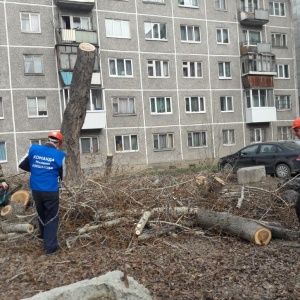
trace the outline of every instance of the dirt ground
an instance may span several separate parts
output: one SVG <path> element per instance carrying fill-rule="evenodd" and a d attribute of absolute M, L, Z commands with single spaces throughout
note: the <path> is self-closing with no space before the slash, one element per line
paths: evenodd
<path fill-rule="evenodd" d="M 191 207 L 228 213 L 253 219 L 278 222 L 288 229 L 298 231 L 299 227 L 293 206 L 294 200 L 285 200 L 281 198 L 282 189 L 277 191 L 279 179 L 269 176 L 262 182 L 245 186 L 245 198 L 240 209 L 236 207 L 242 186 L 237 183 L 236 175 L 214 174 L 225 181 L 225 186 L 221 192 L 206 192 L 195 183 L 198 175 L 211 176 L 207 173 L 190 171 L 184 173 L 175 171 L 171 173 L 151 174 L 136 174 L 105 180 L 93 176 L 84 178 L 81 189 L 64 188 L 61 195 L 59 239 L 61 250 L 50 257 L 44 254 L 42 243 L 36 238 L 37 230 L 32 234 L 28 234 L 0 242 L 0 289 L 1 299 L 13 300 L 25 298 L 53 288 L 102 275 L 113 270 L 127 270 L 129 275 L 147 288 L 155 300 L 232 299 L 300 299 L 300 244 L 298 239 L 282 240 L 272 238 L 268 245 L 258 245 L 235 236 L 231 236 L 217 227 L 209 230 L 198 227 L 193 215 L 172 215 L 167 208 L 178 207 Z M 138 240 L 134 233 L 135 224 L 146 210 L 150 210 L 156 207 L 166 208 L 162 213 L 152 214 L 144 233 L 154 234 L 150 239 Z M 101 228 L 79 235 L 78 230 L 86 225 L 98 225 L 108 220 L 125 216 L 126 222 L 107 228 Z M 28 222 L 36 226 L 36 216 L 32 203 L 26 210 L 23 216 L 15 216 L 10 220 L 0 219 L 2 224 L 9 222 Z M 23 188 L 27 189 L 27 178 L 23 177 Z M 167 228 L 169 232 L 161 235 L 160 231 Z"/>

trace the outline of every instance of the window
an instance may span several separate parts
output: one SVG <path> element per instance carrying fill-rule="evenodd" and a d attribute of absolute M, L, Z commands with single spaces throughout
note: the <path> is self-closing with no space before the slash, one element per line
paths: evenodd
<path fill-rule="evenodd" d="M 252 89 L 254 90 L 247 90 L 245 94 L 246 96 L 246 104 L 247 108 L 254 107 L 270 107 L 274 106 L 273 94 L 273 90 L 269 89 L 265 90 Z"/>
<path fill-rule="evenodd" d="M 249 53 L 248 55 L 244 55 L 241 60 L 242 64 L 242 73 L 245 74 L 252 72 L 272 72 L 272 73 L 276 72 L 276 63 L 275 56 L 272 54 L 258 53 L 260 54 L 254 53 Z"/>
<path fill-rule="evenodd" d="M 121 20 L 105 19 L 106 33 L 106 37 L 125 38 L 130 38 L 130 25 L 129 21 Z"/>
<path fill-rule="evenodd" d="M 151 113 L 154 114 L 168 114 L 172 113 L 171 106 L 171 98 L 169 97 L 151 97 L 150 99 Z"/>
<path fill-rule="evenodd" d="M 248 30 L 244 30 L 242 31 L 243 35 L 243 43 L 246 45 L 251 46 L 255 46 L 258 44 L 256 43 L 261 43 L 261 32 L 259 31 Z"/>
<path fill-rule="evenodd" d="M 116 115 L 131 115 L 136 113 L 135 104 L 135 99 L 132 97 L 114 97 L 113 99 L 112 97 L 113 109 L 113 114 Z"/>
<path fill-rule="evenodd" d="M 285 4 L 280 2 L 276 2 L 270 1 L 269 4 L 269 12 L 270 16 L 274 16 L 285 17 Z"/>
<path fill-rule="evenodd" d="M 218 63 L 219 69 L 219 78 L 222 79 L 227 79 L 231 78 L 231 69 L 230 62 L 220 62 Z"/>
<path fill-rule="evenodd" d="M 156 60 L 148 60 L 148 76 L 151 77 L 169 77 L 169 63 L 168 61 Z"/>
<path fill-rule="evenodd" d="M 204 97 L 185 97 L 185 104 L 186 112 L 189 113 L 197 113 L 201 112 L 201 113 L 205 112 L 205 104 Z"/>
<path fill-rule="evenodd" d="M 1 96 L 0 99 L 0 118 L 3 119 L 4 117 L 3 102 L 3 100 Z"/>
<path fill-rule="evenodd" d="M 39 33 L 41 32 L 40 23 L 40 14 L 34 13 L 21 13 L 20 18 L 21 16 L 21 30 L 22 32 Z"/>
<path fill-rule="evenodd" d="M 262 142 L 266 140 L 266 130 L 263 128 L 254 128 L 256 129 L 251 129 L 250 132 L 250 141 L 251 143 L 258 142 Z"/>
<path fill-rule="evenodd" d="M 28 115 L 30 117 L 43 116 L 47 116 L 47 105 L 46 98 L 44 97 L 27 97 Z"/>
<path fill-rule="evenodd" d="M 278 140 L 288 140 L 293 139 L 293 135 L 291 129 L 290 131 L 290 126 L 279 126 L 277 129 L 277 136 Z"/>
<path fill-rule="evenodd" d="M 43 72 L 42 55 L 24 55 L 25 70 L 25 74 L 42 74 Z"/>
<path fill-rule="evenodd" d="M 131 77 L 133 76 L 132 69 L 132 60 L 130 59 L 109 59 L 109 64 L 110 76 L 124 76 Z"/>
<path fill-rule="evenodd" d="M 154 150 L 172 150 L 174 147 L 174 140 L 173 133 L 166 133 L 164 134 L 154 134 L 153 137 L 154 146 Z"/>
<path fill-rule="evenodd" d="M 193 77 L 202 78 L 202 62 L 183 62 L 183 77 Z"/>
<path fill-rule="evenodd" d="M 138 144 L 137 135 L 118 135 L 120 136 L 115 136 L 115 146 L 116 152 L 125 152 L 138 151 Z"/>
<path fill-rule="evenodd" d="M 287 36 L 286 34 L 278 33 L 273 33 L 272 35 L 271 33 L 272 47 L 277 47 L 282 48 L 287 47 Z"/>
<path fill-rule="evenodd" d="M 42 139 L 31 139 L 30 142 L 31 146 L 33 144 L 43 145 L 49 140 L 44 138 Z"/>
<path fill-rule="evenodd" d="M 215 8 L 219 10 L 227 10 L 227 5 L 226 0 L 215 0 Z"/>
<path fill-rule="evenodd" d="M 160 3 L 165 3 L 165 1 L 163 0 L 143 0 L 143 2 L 147 2 Z"/>
<path fill-rule="evenodd" d="M 207 140 L 206 135 L 208 134 L 204 131 L 199 131 L 201 132 L 188 132 L 188 147 L 200 147 L 207 146 Z"/>
<path fill-rule="evenodd" d="M 72 71 L 74 68 L 77 57 L 78 46 L 73 46 L 69 45 L 67 46 L 58 46 L 60 70 L 68 71 Z M 96 55 L 94 67 L 93 71 L 99 71 L 99 64 L 98 55 L 96 51 L 95 55 Z"/>
<path fill-rule="evenodd" d="M 80 139 L 80 149 L 81 153 L 95 153 L 99 151 L 99 148 L 98 141 L 97 137 L 83 137 L 81 138 Z"/>
<path fill-rule="evenodd" d="M 254 12 L 254 10 L 259 8 L 259 0 L 241 0 L 241 9 L 244 11 L 250 12 Z"/>
<path fill-rule="evenodd" d="M 184 25 L 180 25 L 181 39 L 181 41 L 186 42 L 200 42 L 200 27 L 198 26 L 192 26 Z"/>
<path fill-rule="evenodd" d="M 277 76 L 275 77 L 282 79 L 288 79 L 289 77 L 289 65 L 282 65 L 278 64 L 277 67 Z"/>
<path fill-rule="evenodd" d="M 166 24 L 160 23 L 145 22 L 144 24 L 145 36 L 146 39 L 155 40 L 166 40 Z"/>
<path fill-rule="evenodd" d="M 230 129 L 231 130 L 224 130 L 222 131 L 223 139 L 223 145 L 231 145 L 235 144 L 235 135 L 234 130 Z"/>
<path fill-rule="evenodd" d="M 90 111 L 98 110 L 102 110 L 104 109 L 103 105 L 102 96 L 102 90 L 100 89 L 92 89 L 91 88 L 90 93 L 89 101 L 87 105 L 87 110 Z"/>
<path fill-rule="evenodd" d="M 275 95 L 276 105 L 277 110 L 290 110 L 291 108 L 291 96 L 287 95 Z"/>
<path fill-rule="evenodd" d="M 62 24 L 62 28 L 65 29 L 78 29 L 87 30 L 91 30 L 91 25 L 90 18 L 88 17 L 69 16 L 62 16 L 61 18 Z"/>
<path fill-rule="evenodd" d="M 199 7 L 199 5 L 198 0 L 178 0 L 178 4 L 181 6 L 195 7 Z"/>
<path fill-rule="evenodd" d="M 224 28 L 220 29 L 217 29 L 217 43 L 220 44 L 228 44 L 229 42 L 229 30 Z"/>
<path fill-rule="evenodd" d="M 6 147 L 6 143 L 2 141 L 0 141 L 0 162 L 6 162 L 7 160 L 7 154 Z"/>
<path fill-rule="evenodd" d="M 230 96 L 222 96 L 220 97 L 221 111 L 224 112 L 233 112 L 233 98 Z"/>

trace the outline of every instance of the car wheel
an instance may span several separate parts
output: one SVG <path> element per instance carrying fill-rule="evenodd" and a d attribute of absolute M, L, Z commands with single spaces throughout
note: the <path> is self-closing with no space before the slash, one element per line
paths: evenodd
<path fill-rule="evenodd" d="M 229 173 L 233 171 L 233 166 L 229 163 L 227 163 L 222 166 L 222 171 L 225 173 Z"/>
<path fill-rule="evenodd" d="M 290 177 L 291 176 L 291 172 L 290 167 L 286 164 L 280 164 L 276 166 L 275 171 L 276 176 L 280 178 Z"/>

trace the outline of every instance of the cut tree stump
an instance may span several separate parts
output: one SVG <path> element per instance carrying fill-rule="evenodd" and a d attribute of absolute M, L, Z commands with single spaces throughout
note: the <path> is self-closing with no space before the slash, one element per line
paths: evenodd
<path fill-rule="evenodd" d="M 214 192 L 219 193 L 224 188 L 225 184 L 225 182 L 220 178 L 214 175 L 206 177 L 202 175 L 196 177 L 196 183 L 199 188 L 204 190 L 204 192 L 209 193 Z"/>
<path fill-rule="evenodd" d="M 27 206 L 30 198 L 30 195 L 28 191 L 24 190 L 20 190 L 14 193 L 13 193 L 10 199 L 11 202 L 17 202 L 23 205 L 23 206 Z"/>

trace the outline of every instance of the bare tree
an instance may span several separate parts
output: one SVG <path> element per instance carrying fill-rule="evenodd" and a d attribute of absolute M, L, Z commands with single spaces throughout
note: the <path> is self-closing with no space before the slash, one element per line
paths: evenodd
<path fill-rule="evenodd" d="M 80 154 L 79 145 L 80 131 L 84 123 L 87 105 L 89 100 L 91 82 L 95 58 L 95 48 L 93 45 L 86 43 L 81 43 L 78 48 L 78 53 L 76 62 L 74 68 L 72 82 L 70 88 L 70 98 L 63 115 L 63 121 L 61 127 L 61 131 L 64 137 L 64 147 L 67 153 L 66 160 L 66 169 L 65 180 L 68 185 L 76 186 L 80 186 L 82 171 L 80 161 Z"/>

